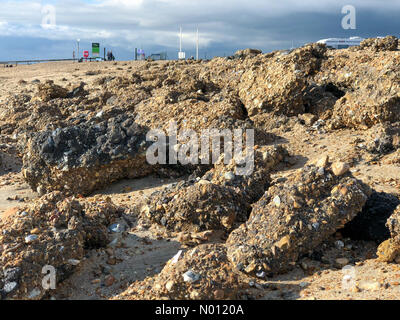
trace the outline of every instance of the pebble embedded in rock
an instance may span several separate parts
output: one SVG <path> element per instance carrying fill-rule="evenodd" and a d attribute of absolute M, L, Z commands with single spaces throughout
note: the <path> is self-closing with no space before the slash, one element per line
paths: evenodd
<path fill-rule="evenodd" d="M 168 281 L 165 286 L 168 292 L 170 292 L 172 289 L 175 283 L 173 282 L 175 281 Z"/>
<path fill-rule="evenodd" d="M 276 207 L 280 207 L 281 203 L 281 200 L 279 196 L 276 196 L 273 200 L 274 203 Z"/>
<path fill-rule="evenodd" d="M 214 292 L 214 296 L 216 300 L 220 300 L 224 299 L 225 294 L 223 290 L 219 289 Z"/>
<path fill-rule="evenodd" d="M 316 166 L 320 168 L 326 168 L 328 166 L 329 162 L 329 156 L 326 155 L 324 156 L 317 161 Z"/>
<path fill-rule="evenodd" d="M 332 164 L 332 172 L 337 176 L 341 176 L 348 172 L 350 170 L 350 166 L 346 163 L 342 162 L 336 162 Z"/>
<path fill-rule="evenodd" d="M 183 274 L 184 283 L 185 282 L 193 283 L 196 282 L 200 279 L 200 275 L 197 274 L 190 270 Z"/>
<path fill-rule="evenodd" d="M 116 279 L 111 275 L 109 275 L 105 277 L 105 285 L 108 287 L 112 286 L 115 283 Z"/>
<path fill-rule="evenodd" d="M 236 177 L 234 173 L 232 172 L 227 172 L 224 174 L 224 178 L 228 181 L 233 181 L 235 178 Z"/>
<path fill-rule="evenodd" d="M 122 225 L 120 224 L 115 224 L 111 225 L 109 229 L 110 229 L 110 231 L 115 233 L 119 233 L 123 232 L 123 228 L 124 229 Z"/>
<path fill-rule="evenodd" d="M 25 239 L 25 243 L 30 244 L 37 240 L 38 238 L 38 236 L 36 235 L 28 235 L 30 236 L 26 236 Z"/>
<path fill-rule="evenodd" d="M 17 287 L 18 286 L 17 282 L 8 282 L 4 285 L 3 290 L 4 292 L 8 294 L 13 292 Z"/>
<path fill-rule="evenodd" d="M 350 264 L 348 263 L 350 262 L 349 259 L 345 258 L 339 258 L 335 260 L 335 261 L 337 265 L 337 266 L 342 268 Z"/>

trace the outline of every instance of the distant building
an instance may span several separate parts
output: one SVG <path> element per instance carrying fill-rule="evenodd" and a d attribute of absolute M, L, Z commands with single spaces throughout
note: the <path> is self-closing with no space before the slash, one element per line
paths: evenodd
<path fill-rule="evenodd" d="M 167 52 L 161 52 L 163 53 L 151 54 L 150 57 L 153 61 L 154 60 L 167 60 Z"/>
<path fill-rule="evenodd" d="M 346 49 L 353 46 L 359 46 L 363 40 L 366 40 L 364 38 L 358 37 L 351 37 L 349 38 L 332 38 L 319 40 L 317 43 L 321 43 L 326 44 L 327 48 L 340 49 Z"/>

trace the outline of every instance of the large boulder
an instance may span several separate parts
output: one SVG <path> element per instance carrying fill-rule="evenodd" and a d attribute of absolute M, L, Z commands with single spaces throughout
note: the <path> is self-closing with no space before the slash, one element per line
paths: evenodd
<path fill-rule="evenodd" d="M 231 233 L 227 241 L 228 253 L 229 258 L 236 268 L 250 274 L 256 274 L 260 273 L 271 274 L 280 273 L 289 270 L 302 254 L 310 253 L 317 246 L 355 217 L 362 209 L 369 195 L 369 189 L 346 172 L 346 166 L 335 164 L 331 168 L 312 166 L 307 166 L 290 176 L 285 180 L 270 187 L 261 200 L 254 205 L 249 220 Z"/>
<path fill-rule="evenodd" d="M 132 117 L 125 115 L 120 115 L 98 123 L 91 121 L 78 125 L 35 134 L 28 142 L 23 160 L 23 174 L 26 180 L 32 188 L 40 193 L 44 193 L 52 191 L 62 191 L 69 194 L 81 194 L 86 195 L 113 182 L 123 178 L 135 178 L 147 175 L 153 170 L 146 160 L 146 151 L 150 142 L 146 142 L 146 135 L 147 131 L 144 127 L 137 125 Z"/>
<path fill-rule="evenodd" d="M 46 195 L 37 201 L 30 207 L 19 209 L 4 218 L 0 222 L 0 294 L 2 298 L 13 299 L 41 299 L 46 293 L 46 289 L 42 285 L 42 281 L 46 274 L 42 273 L 44 267 L 49 266 L 55 268 L 57 282 L 61 282 L 74 272 L 88 249 L 103 247 L 109 243 L 109 235 L 107 227 L 122 213 L 122 209 L 105 200 L 90 202 L 73 198 L 67 198 L 59 192 L 55 192 Z"/>
<path fill-rule="evenodd" d="M 191 231 L 196 232 L 208 230 L 231 230 L 237 223 L 246 221 L 251 208 L 251 204 L 257 201 L 263 194 L 269 183 L 269 174 L 284 158 L 287 152 L 283 147 L 271 147 L 257 148 L 254 154 L 254 163 L 248 163 L 253 167 L 245 174 L 237 174 L 237 164 L 233 158 L 229 164 L 225 164 L 222 156 L 214 167 L 202 176 L 173 185 L 161 191 L 157 192 L 147 199 L 145 204 L 140 208 L 142 217 L 162 225 L 173 231 Z"/>
<path fill-rule="evenodd" d="M 247 67 L 242 76 L 239 85 L 239 95 L 247 110 L 249 116 L 254 116 L 259 113 L 270 112 L 277 114 L 283 114 L 289 116 L 297 115 L 305 112 L 303 97 L 303 93 L 307 86 L 307 77 L 313 74 L 318 70 L 327 48 L 323 45 L 313 44 L 290 52 L 278 52 L 244 61 Z"/>

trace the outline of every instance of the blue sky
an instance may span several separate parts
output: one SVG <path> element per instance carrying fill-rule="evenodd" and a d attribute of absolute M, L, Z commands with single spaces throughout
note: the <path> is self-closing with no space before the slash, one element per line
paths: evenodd
<path fill-rule="evenodd" d="M 0 11 L 0 60 L 51 58 L 70 58 L 76 47 L 76 39 L 81 39 L 81 49 L 90 49 L 92 42 L 100 42 L 101 46 L 112 49 L 118 59 L 123 60 L 132 59 L 135 47 L 144 49 L 148 54 L 166 50 L 170 58 L 177 58 L 179 25 L 182 25 L 184 34 L 184 49 L 188 56 L 195 54 L 195 30 L 198 25 L 200 32 L 200 56 L 209 58 L 216 55 L 230 55 L 238 49 L 250 47 L 259 48 L 266 52 L 291 47 L 293 42 L 295 46 L 329 37 L 343 37 L 356 36 L 369 37 L 391 35 L 399 36 L 400 24 L 400 0 L 344 0 L 247 0 L 205 0 L 199 1 L 187 0 L 36 0 L 2 0 Z M 341 12 L 343 5 L 352 5 L 356 8 L 357 30 L 344 30 L 341 25 L 341 21 L 344 16 Z M 50 28 L 41 26 L 43 21 L 51 22 L 46 9 L 50 5 L 55 8 L 55 25 Z"/>

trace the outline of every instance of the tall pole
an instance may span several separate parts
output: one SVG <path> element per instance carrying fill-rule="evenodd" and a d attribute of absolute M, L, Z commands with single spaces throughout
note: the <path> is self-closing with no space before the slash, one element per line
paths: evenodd
<path fill-rule="evenodd" d="M 81 39 L 77 39 L 77 57 L 79 61 L 80 53 L 79 46 L 80 40 Z"/>
<path fill-rule="evenodd" d="M 197 27 L 196 40 L 196 60 L 199 60 L 199 30 Z"/>

